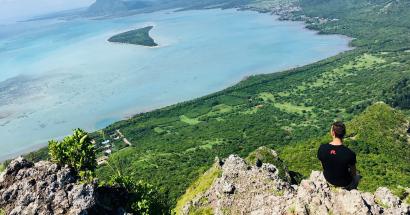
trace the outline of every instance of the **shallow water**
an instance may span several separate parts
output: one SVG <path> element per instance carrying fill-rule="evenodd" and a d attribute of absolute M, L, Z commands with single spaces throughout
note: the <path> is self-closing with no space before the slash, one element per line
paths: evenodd
<path fill-rule="evenodd" d="M 0 159 L 46 144 L 47 140 L 60 137 L 70 133 L 72 129 L 79 127 L 89 130 L 100 129 L 131 114 L 156 108 L 208 94 L 232 85 L 248 75 L 281 71 L 290 68 L 311 63 L 349 49 L 347 38 L 334 35 L 318 35 L 312 31 L 306 30 L 301 23 L 277 21 L 275 16 L 248 11 L 222 10 L 202 10 L 177 12 L 164 11 L 106 20 L 92 20 L 80 19 L 68 21 L 48 20 L 0 26 L 0 137 Z M 160 46 L 156 48 L 110 43 L 105 40 L 117 33 L 148 25 L 155 26 L 150 34 Z"/>

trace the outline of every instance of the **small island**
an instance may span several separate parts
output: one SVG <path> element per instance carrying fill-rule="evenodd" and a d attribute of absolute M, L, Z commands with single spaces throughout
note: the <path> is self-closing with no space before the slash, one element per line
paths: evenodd
<path fill-rule="evenodd" d="M 156 44 L 154 40 L 154 39 L 150 37 L 149 33 L 153 26 L 149 26 L 143 28 L 132 30 L 115 35 L 108 39 L 109 42 L 124 43 L 137 45 L 153 47 L 158 46 L 157 42 Z"/>

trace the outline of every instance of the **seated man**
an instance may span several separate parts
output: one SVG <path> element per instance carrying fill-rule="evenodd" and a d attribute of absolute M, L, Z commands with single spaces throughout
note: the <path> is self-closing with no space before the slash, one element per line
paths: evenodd
<path fill-rule="evenodd" d="M 333 138 L 332 142 L 328 144 L 322 144 L 319 148 L 317 156 L 320 161 L 321 161 L 323 169 L 323 173 L 326 180 L 331 184 L 338 187 L 342 187 L 348 190 L 356 189 L 359 183 L 360 177 L 356 171 L 356 154 L 351 150 L 347 147 L 343 145 L 343 139 L 346 133 L 346 129 L 345 125 L 341 122 L 336 122 L 332 124 L 331 130 L 331 134 Z"/>

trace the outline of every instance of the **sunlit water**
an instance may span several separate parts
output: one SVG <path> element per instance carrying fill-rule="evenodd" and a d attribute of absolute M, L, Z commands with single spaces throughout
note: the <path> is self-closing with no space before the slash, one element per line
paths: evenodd
<path fill-rule="evenodd" d="M 340 36 L 318 35 L 314 32 L 306 30 L 301 23 L 277 21 L 275 16 L 253 12 L 240 12 L 233 10 L 202 10 L 198 11 L 173 12 L 167 11 L 106 20 L 94 20 L 80 19 L 68 21 L 48 20 L 0 26 L 0 159 L 46 144 L 47 140 L 60 137 L 70 133 L 72 129 L 79 127 L 89 130 L 98 129 L 132 114 L 156 108 L 201 96 L 220 90 L 237 82 L 246 76 L 253 74 L 277 72 L 289 68 L 314 62 L 347 50 L 349 39 Z M 151 35 L 160 46 L 156 48 L 108 43 L 106 39 L 119 32 L 154 24 Z"/>

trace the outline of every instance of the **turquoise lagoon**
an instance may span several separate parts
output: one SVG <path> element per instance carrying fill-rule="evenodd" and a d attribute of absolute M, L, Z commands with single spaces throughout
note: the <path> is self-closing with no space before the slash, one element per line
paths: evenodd
<path fill-rule="evenodd" d="M 163 11 L 126 17 L 98 20 L 85 19 L 63 20 L 46 20 L 0 25 L 0 158 L 4 159 L 45 145 L 49 139 L 61 137 L 70 133 L 72 129 L 79 127 L 91 131 L 102 128 L 113 122 L 123 119 L 131 115 L 202 96 L 225 88 L 234 84 L 249 75 L 276 72 L 311 63 L 332 56 L 349 49 L 349 39 L 341 36 L 333 35 L 319 35 L 315 32 L 305 29 L 303 23 L 278 21 L 276 16 L 248 11 L 222 10 L 214 9 L 176 12 L 170 11 Z M 107 42 L 108 38 L 118 33 L 150 25 L 154 26 L 151 35 L 160 46 L 155 48 L 111 43 Z"/>

